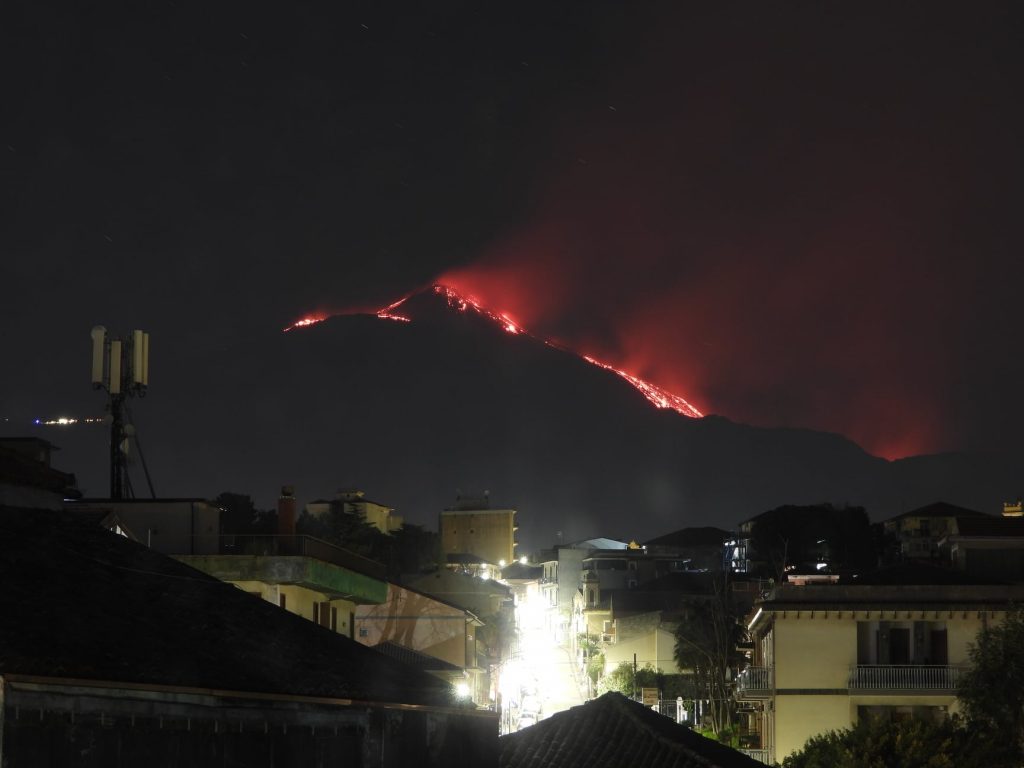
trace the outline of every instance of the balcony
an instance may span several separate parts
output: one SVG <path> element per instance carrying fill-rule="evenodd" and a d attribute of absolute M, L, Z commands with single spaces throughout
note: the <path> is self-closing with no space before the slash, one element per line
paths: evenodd
<path fill-rule="evenodd" d="M 206 554 L 176 555 L 177 559 L 223 581 L 233 582 L 258 582 L 281 585 L 297 585 L 321 593 L 331 599 L 347 599 L 357 604 L 381 604 L 387 599 L 386 569 L 383 565 L 316 538 L 298 535 L 207 536 L 213 540 L 212 552 Z"/>
<path fill-rule="evenodd" d="M 219 537 L 219 553 L 226 555 L 288 556 L 308 557 L 325 562 L 376 578 L 384 578 L 386 569 L 379 563 L 317 538 L 303 535 L 224 535 Z"/>
<path fill-rule="evenodd" d="M 851 691 L 956 691 L 964 668 L 950 665 L 857 665 L 852 667 L 848 686 Z"/>
<path fill-rule="evenodd" d="M 762 749 L 739 749 L 738 751 L 744 754 L 752 759 L 763 763 L 767 765 L 772 765 L 774 762 L 771 757 L 771 750 L 766 748 Z"/>
<path fill-rule="evenodd" d="M 772 667 L 748 667 L 739 674 L 736 681 L 736 695 L 745 698 L 762 698 L 771 696 L 774 686 L 774 671 Z"/>

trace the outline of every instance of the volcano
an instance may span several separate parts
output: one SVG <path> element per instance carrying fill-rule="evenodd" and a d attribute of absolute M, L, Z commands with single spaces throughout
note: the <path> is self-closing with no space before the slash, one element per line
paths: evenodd
<path fill-rule="evenodd" d="M 269 508 L 280 484 L 294 483 L 302 500 L 330 495 L 339 487 L 359 487 L 412 522 L 436 528 L 438 512 L 452 503 L 457 492 L 490 492 L 493 505 L 518 508 L 521 551 L 599 535 L 640 541 L 687 526 L 713 525 L 726 528 L 777 505 L 824 503 L 863 505 L 876 520 L 940 499 L 993 513 L 1019 489 L 1021 456 L 953 454 L 890 461 L 870 455 L 843 436 L 809 430 L 754 427 L 675 406 L 685 398 L 531 334 L 512 319 L 437 285 L 372 312 L 304 318 L 286 332 L 242 340 L 222 350 L 186 388 L 152 397 L 140 410 L 148 460 L 161 495 L 212 496 L 223 490 L 247 493 Z M 64 450 L 60 467 L 78 472 L 87 493 L 102 495 L 103 451 L 93 449 L 85 462 L 76 450 Z M 194 442 L 171 447 L 158 438 L 185 420 L 193 424 Z M 255 367 L 220 362 L 259 359 Z"/>

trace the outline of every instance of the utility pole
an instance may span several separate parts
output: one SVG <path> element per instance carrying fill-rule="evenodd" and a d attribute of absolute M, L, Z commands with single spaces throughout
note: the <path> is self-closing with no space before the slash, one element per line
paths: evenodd
<path fill-rule="evenodd" d="M 109 450 L 110 472 L 110 499 L 121 499 L 135 497 L 127 470 L 129 442 L 135 440 L 151 494 L 155 499 L 152 482 L 131 419 L 129 400 L 134 397 L 145 397 L 148 387 L 149 347 L 149 334 L 135 329 L 127 340 L 108 337 L 106 327 L 97 326 L 92 329 L 92 384 L 94 389 L 104 389 L 108 394 L 107 410 L 110 415 L 111 428 Z"/>

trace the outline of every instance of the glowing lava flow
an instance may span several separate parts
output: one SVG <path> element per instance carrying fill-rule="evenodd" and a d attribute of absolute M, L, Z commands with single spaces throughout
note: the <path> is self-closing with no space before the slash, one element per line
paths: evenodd
<path fill-rule="evenodd" d="M 328 315 L 309 315 L 284 328 L 282 332 L 288 332 L 294 329 L 310 326 L 322 322 L 327 319 Z"/>
<path fill-rule="evenodd" d="M 406 301 L 408 297 L 399 300 L 380 310 L 375 313 L 378 318 L 404 322 L 411 322 L 410 318 L 394 313 L 395 310 Z"/>
<path fill-rule="evenodd" d="M 445 297 L 449 307 L 462 311 L 472 310 L 478 314 L 496 323 L 506 332 L 515 335 L 523 334 L 561 351 L 576 355 L 588 363 L 616 374 L 626 380 L 657 408 L 674 410 L 687 417 L 700 418 L 703 413 L 683 398 L 613 366 L 587 355 L 581 355 L 552 341 L 533 335 L 520 326 L 507 313 L 495 312 L 483 306 L 473 298 L 462 295 L 448 286 L 435 284 L 433 291 Z M 395 311 L 410 297 L 405 297 L 373 313 L 377 318 L 403 322 L 411 322 L 410 318 Z M 317 314 L 304 317 L 284 329 L 285 332 L 319 323 L 327 319 L 329 315 Z"/>
<path fill-rule="evenodd" d="M 687 417 L 698 418 L 702 417 L 703 413 L 683 398 L 613 366 L 598 360 L 588 355 L 581 355 L 546 339 L 538 339 L 549 346 L 574 354 L 591 364 L 619 375 L 637 389 L 650 402 L 657 408 L 674 410 Z M 531 336 L 504 313 L 495 313 L 479 304 L 475 299 L 463 296 L 448 286 L 436 285 L 433 291 L 446 296 L 449 306 L 461 311 L 471 309 L 499 324 L 506 331 L 512 334 L 524 333 Z"/>

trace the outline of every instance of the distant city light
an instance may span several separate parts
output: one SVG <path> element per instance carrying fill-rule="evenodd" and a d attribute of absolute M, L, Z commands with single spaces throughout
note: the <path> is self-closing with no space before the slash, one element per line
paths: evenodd
<path fill-rule="evenodd" d="M 57 417 L 59 418 L 42 419 L 37 418 L 33 420 L 33 424 L 41 426 L 69 426 L 79 424 L 83 424 L 104 423 L 104 417 L 90 418 Z"/>

